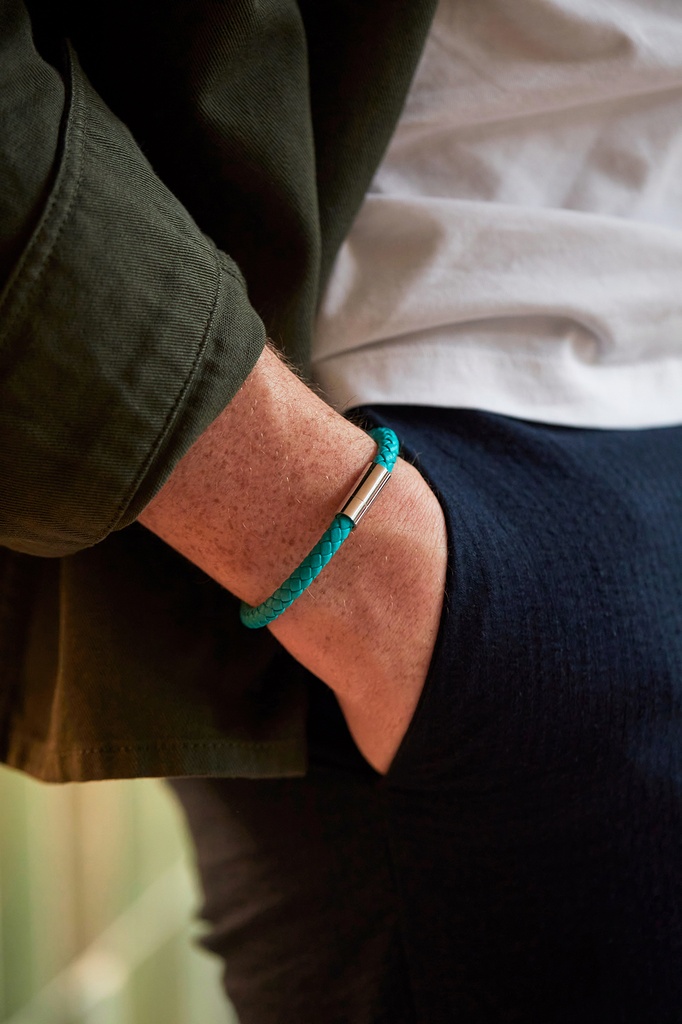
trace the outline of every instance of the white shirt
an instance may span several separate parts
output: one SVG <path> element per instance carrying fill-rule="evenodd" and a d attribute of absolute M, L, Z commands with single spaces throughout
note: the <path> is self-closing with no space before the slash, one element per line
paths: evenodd
<path fill-rule="evenodd" d="M 475 408 L 552 423 L 609 428 L 643 427 L 682 423 L 682 5 L 673 0 L 442 0 L 397 129 L 361 210 L 337 258 L 319 315 L 313 355 L 314 377 L 337 409 L 364 403 L 396 403 Z"/>

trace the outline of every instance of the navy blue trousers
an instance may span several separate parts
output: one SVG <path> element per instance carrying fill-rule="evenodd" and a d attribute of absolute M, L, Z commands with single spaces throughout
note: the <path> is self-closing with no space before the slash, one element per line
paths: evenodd
<path fill-rule="evenodd" d="M 416 713 L 387 778 L 376 776 L 356 751 L 331 694 L 310 676 L 310 771 L 303 780 L 180 780 L 172 783 L 188 817 L 205 896 L 206 945 L 224 958 L 226 987 L 244 1024 L 641 1024 L 682 1023 L 682 427 L 635 431 L 592 431 L 535 424 L 480 412 L 386 407 L 365 411 L 369 422 L 390 424 L 434 488 L 445 510 L 450 548 L 446 603 L 429 675 Z M 289 658 L 283 654 L 283 669 L 302 672 Z"/>

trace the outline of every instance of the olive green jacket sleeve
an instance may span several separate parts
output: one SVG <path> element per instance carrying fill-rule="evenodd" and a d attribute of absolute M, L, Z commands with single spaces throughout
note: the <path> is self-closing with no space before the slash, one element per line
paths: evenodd
<path fill-rule="evenodd" d="M 139 775 L 291 775 L 305 770 L 305 690 L 312 682 L 268 635 L 255 637 L 240 627 L 235 599 L 134 522 L 193 441 L 229 402 L 258 358 L 267 333 L 305 371 L 319 291 L 394 128 L 433 13 L 434 0 L 377 0 L 373 3 L 258 0 L 125 0 L 97 5 L 71 0 L 3 0 L 0 10 L 0 593 L 0 759 L 41 778 L 55 781 Z"/>
<path fill-rule="evenodd" d="M 0 481 L 0 543 L 14 550 L 42 556 L 63 556 L 100 541 L 112 531 L 133 521 L 174 463 L 231 398 L 257 358 L 264 343 L 264 327 L 248 301 L 245 284 L 234 262 L 218 250 L 151 168 L 131 134 L 91 87 L 72 49 L 65 46 L 57 70 L 37 53 L 26 11 L 13 2 L 5 10 L 2 73 L 4 177 L 19 187 L 4 192 L 3 212 L 14 222 L 5 229 L 5 284 L 0 307 Z M 21 253 L 13 251 L 30 229 Z"/>

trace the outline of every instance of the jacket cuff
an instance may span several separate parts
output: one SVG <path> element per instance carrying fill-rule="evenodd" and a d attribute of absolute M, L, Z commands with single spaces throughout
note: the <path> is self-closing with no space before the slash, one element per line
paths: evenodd
<path fill-rule="evenodd" d="M 238 268 L 205 237 L 184 208 L 156 176 L 129 132 L 93 91 L 72 55 L 69 106 L 64 119 L 59 167 L 49 203 L 0 301 L 0 436 L 6 439 L 0 450 L 0 544 L 35 555 L 62 556 L 91 545 L 134 520 L 199 435 L 230 401 L 259 357 L 265 342 L 265 329 L 249 302 Z"/>

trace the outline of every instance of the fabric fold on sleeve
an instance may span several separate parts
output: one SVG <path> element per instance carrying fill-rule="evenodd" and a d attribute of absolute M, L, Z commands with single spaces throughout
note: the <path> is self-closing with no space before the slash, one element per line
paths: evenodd
<path fill-rule="evenodd" d="M 67 108 L 63 116 L 59 160 L 53 189 L 33 234 L 0 299 L 0 436 L 9 439 L 0 449 L 0 544 L 17 551 L 42 556 L 64 556 L 95 544 L 112 531 L 131 524 L 198 436 L 231 400 L 257 360 L 265 342 L 265 328 L 249 302 L 244 282 L 235 264 L 202 233 L 183 206 L 161 182 L 129 132 L 97 96 L 71 53 Z"/>

